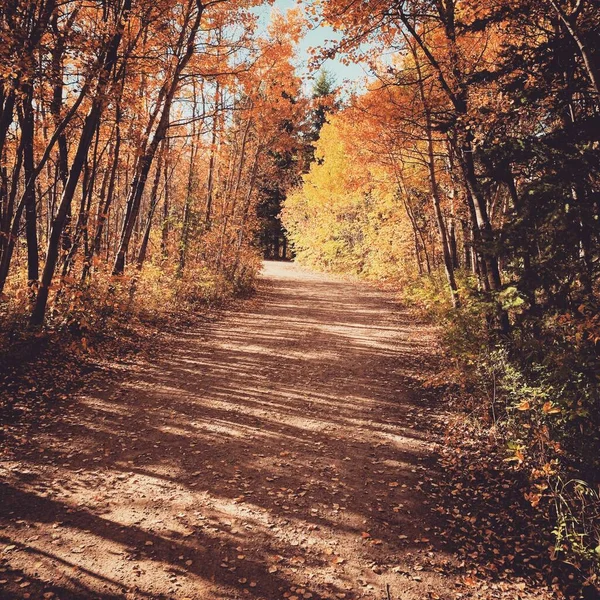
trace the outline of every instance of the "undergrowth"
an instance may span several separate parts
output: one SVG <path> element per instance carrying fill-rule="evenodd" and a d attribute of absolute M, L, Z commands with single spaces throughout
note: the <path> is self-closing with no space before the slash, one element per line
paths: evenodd
<path fill-rule="evenodd" d="M 532 518 L 536 520 L 540 539 L 547 540 L 547 551 L 551 562 L 566 564 L 572 570 L 562 589 L 568 597 L 593 597 L 600 592 L 600 399 L 598 389 L 598 314 L 589 307 L 580 307 L 578 315 L 554 314 L 540 318 L 514 288 L 507 288 L 491 300 L 478 293 L 471 278 L 463 275 L 460 279 L 461 307 L 452 309 L 443 277 L 439 274 L 415 282 L 403 289 L 403 301 L 420 308 L 439 322 L 449 363 L 444 378 L 459 390 L 456 395 L 465 416 L 453 440 L 463 457 L 459 471 L 473 461 L 473 470 L 482 470 L 482 486 L 502 472 L 506 485 L 514 487 L 530 507 Z M 510 336 L 499 335 L 490 319 L 499 304 L 508 312 L 512 326 Z M 486 447 L 485 452 L 469 458 L 467 439 L 475 439 L 479 448 Z M 572 582 L 574 572 L 578 574 L 580 590 Z"/>

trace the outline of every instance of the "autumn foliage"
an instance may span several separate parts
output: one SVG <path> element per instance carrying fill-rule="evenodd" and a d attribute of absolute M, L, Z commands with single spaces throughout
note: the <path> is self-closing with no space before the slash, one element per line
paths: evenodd
<path fill-rule="evenodd" d="M 598 55 L 599 12 L 595 2 L 461 1 L 347 3 L 330 0 L 321 3 L 321 15 L 344 35 L 337 48 L 352 58 L 369 61 L 372 75 L 366 93 L 353 98 L 324 126 L 317 147 L 317 161 L 285 204 L 283 218 L 300 261 L 323 268 L 392 281 L 409 301 L 426 307 L 442 319 L 456 370 L 447 377 L 474 395 L 472 407 L 504 446 L 505 466 L 528 474 L 531 485 L 526 499 L 555 519 L 556 557 L 574 552 L 585 564 L 598 563 L 600 552 L 599 506 L 600 402 L 598 391 L 600 332 L 599 326 L 600 224 L 598 217 L 598 186 L 600 178 Z"/>
<path fill-rule="evenodd" d="M 263 254 L 278 258 L 286 254 L 280 215 L 299 262 L 333 271 L 358 274 L 394 285 L 407 301 L 426 309 L 442 321 L 452 366 L 446 377 L 496 445 L 501 467 L 527 479 L 526 501 L 554 521 L 553 559 L 567 557 L 596 584 L 600 559 L 600 298 L 600 57 L 600 13 L 596 0 L 378 0 L 366 2 L 323 0 L 272 17 L 268 31 L 257 26 L 259 0 L 96 0 L 4 0 L 0 9 L 0 310 L 3 342 L 9 353 L 13 332 L 70 331 L 85 350 L 88 334 L 135 315 L 154 315 L 198 307 L 252 287 Z M 361 95 L 337 95 L 326 75 L 319 79 L 312 98 L 308 98 L 294 65 L 297 44 L 309 19 L 327 22 L 341 35 L 336 48 L 325 49 L 314 60 L 336 53 L 368 65 L 371 75 Z"/>
<path fill-rule="evenodd" d="M 260 250 L 255 242 L 260 228 L 256 207 L 263 201 L 265 183 L 281 175 L 281 156 L 294 156 L 305 111 L 298 80 L 291 62 L 304 22 L 297 11 L 273 16 L 269 30 L 257 33 L 256 1 L 231 2 L 106 0 L 98 3 L 8 0 L 0 12 L 0 290 L 3 294 L 1 309 L 7 319 L 27 319 L 32 327 L 72 325 L 84 329 L 99 327 L 106 317 L 174 310 L 215 299 L 251 286 L 260 264 Z M 288 175 L 302 167 L 291 158 L 286 165 Z"/>

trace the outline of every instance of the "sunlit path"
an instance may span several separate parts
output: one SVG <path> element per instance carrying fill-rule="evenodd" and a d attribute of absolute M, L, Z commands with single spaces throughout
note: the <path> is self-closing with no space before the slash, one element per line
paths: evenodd
<path fill-rule="evenodd" d="M 432 453 L 432 434 L 416 425 L 430 410 L 415 391 L 433 353 L 433 331 L 402 314 L 385 293 L 358 283 L 305 272 L 290 264 L 266 263 L 260 295 L 205 329 L 171 336 L 156 362 L 129 365 L 117 376 L 100 375 L 69 408 L 61 425 L 33 437 L 25 461 L 2 464 L 1 501 L 6 519 L 1 535 L 10 567 L 23 569 L 22 592 L 47 590 L 62 598 L 227 598 L 381 598 L 389 584 L 394 598 L 426 598 L 428 593 L 439 594 L 448 586 L 446 556 L 433 545 L 431 514 L 419 484 Z"/>

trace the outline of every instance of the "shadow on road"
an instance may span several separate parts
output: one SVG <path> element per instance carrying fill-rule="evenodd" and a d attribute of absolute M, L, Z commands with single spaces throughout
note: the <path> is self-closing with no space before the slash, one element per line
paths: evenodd
<path fill-rule="evenodd" d="M 438 412 L 419 391 L 423 380 L 435 365 L 435 332 L 398 308 L 386 293 L 355 282 L 307 273 L 287 263 L 268 263 L 259 295 L 203 330 L 172 334 L 154 362 L 142 361 L 116 365 L 93 376 L 78 398 L 64 402 L 62 418 L 45 423 L 26 443 L 24 454 L 3 463 L 0 493 L 3 550 L 0 594 L 52 593 L 63 598 L 294 598 L 338 598 L 381 597 L 387 584 L 401 598 L 425 598 L 446 591 L 452 567 L 432 534 L 435 519 L 421 488 L 424 473 L 432 470 L 435 437 L 430 426 Z"/>

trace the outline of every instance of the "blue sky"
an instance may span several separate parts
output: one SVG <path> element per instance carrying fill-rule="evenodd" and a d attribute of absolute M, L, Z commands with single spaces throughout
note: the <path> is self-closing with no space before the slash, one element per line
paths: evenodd
<path fill-rule="evenodd" d="M 307 65 L 309 58 L 307 50 L 311 47 L 321 47 L 329 40 L 337 38 L 335 33 L 329 26 L 321 26 L 307 32 L 306 37 L 300 42 L 297 63 L 298 73 L 304 77 L 309 75 Z M 359 83 L 365 76 L 365 72 L 362 66 L 356 64 L 344 65 L 337 59 L 325 61 L 323 68 L 335 76 L 337 85 L 342 86 L 345 91 L 350 91 L 354 84 Z M 273 7 L 266 5 L 256 10 L 263 26 L 267 25 L 271 11 L 274 9 L 284 13 L 291 8 L 299 7 L 302 9 L 305 2 L 296 2 L 296 0 L 275 0 Z M 310 89 L 312 83 L 308 82 L 306 86 Z"/>

